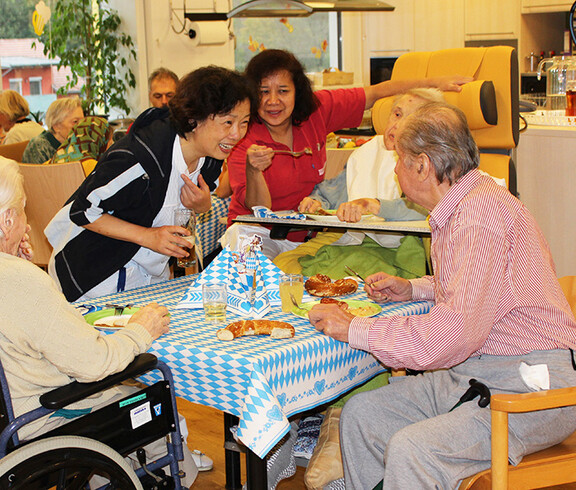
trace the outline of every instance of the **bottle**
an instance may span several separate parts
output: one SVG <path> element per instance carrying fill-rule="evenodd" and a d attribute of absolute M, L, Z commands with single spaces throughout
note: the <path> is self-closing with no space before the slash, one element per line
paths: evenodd
<path fill-rule="evenodd" d="M 535 72 L 537 64 L 537 58 L 536 54 L 532 51 L 528 57 L 527 55 L 527 58 L 529 62 L 529 72 Z"/>

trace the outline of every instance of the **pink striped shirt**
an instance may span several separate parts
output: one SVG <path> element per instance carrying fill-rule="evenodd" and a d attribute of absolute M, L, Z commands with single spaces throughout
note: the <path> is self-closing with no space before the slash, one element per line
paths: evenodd
<path fill-rule="evenodd" d="M 431 254 L 434 275 L 411 280 L 414 300 L 430 300 L 436 302 L 428 314 L 375 319 L 357 318 L 352 321 L 349 332 L 349 345 L 371 352 L 385 365 L 393 368 L 430 369 L 449 368 L 473 356 L 484 354 L 514 356 L 537 350 L 576 348 L 576 322 L 557 280 L 554 266 L 547 243 L 534 219 L 522 203 L 491 179 L 473 169 L 454 185 L 431 212 L 432 245 Z"/>

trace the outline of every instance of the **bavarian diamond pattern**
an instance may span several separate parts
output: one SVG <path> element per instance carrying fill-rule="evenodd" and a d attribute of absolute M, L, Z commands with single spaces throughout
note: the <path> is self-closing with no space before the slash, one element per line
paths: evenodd
<path fill-rule="evenodd" d="M 265 336 L 240 338 L 230 342 L 218 341 L 216 331 L 225 325 L 211 325 L 205 322 L 203 311 L 198 309 L 181 309 L 178 305 L 191 286 L 200 280 L 203 276 L 186 276 L 181 278 L 100 298 L 85 306 L 104 307 L 108 304 L 133 304 L 141 307 L 153 301 L 168 307 L 171 317 L 170 332 L 154 342 L 150 350 L 172 368 L 177 395 L 194 402 L 213 407 L 239 417 L 238 438 L 259 456 L 263 457 L 289 430 L 288 417 L 330 401 L 372 377 L 383 370 L 382 366 L 369 354 L 317 332 L 307 320 L 282 311 L 273 305 L 265 318 L 292 323 L 296 330 L 296 337 L 286 340 L 274 340 Z M 383 305 L 381 316 L 421 314 L 429 311 L 432 303 L 424 302 L 392 303 Z M 147 383 L 157 382 L 161 378 L 155 374 L 148 374 L 141 380 Z M 263 279 L 272 268 L 261 260 L 259 264 Z M 237 314 L 227 313 L 227 323 L 242 319 Z M 348 299 L 366 299 L 365 293 L 357 292 Z M 217 264 L 215 268 L 226 278 L 227 268 Z"/>
<path fill-rule="evenodd" d="M 226 222 L 220 222 L 220 218 L 227 217 L 230 200 L 230 198 L 222 199 L 212 194 L 211 199 L 212 204 L 210 210 L 204 213 L 198 214 L 196 218 L 196 235 L 199 239 L 203 257 L 205 257 L 213 252 L 219 246 L 219 240 L 226 230 Z"/>
<path fill-rule="evenodd" d="M 213 282 L 225 282 L 228 286 L 228 307 L 232 313 L 253 318 L 261 318 L 268 314 L 271 307 L 280 305 L 279 281 L 282 271 L 265 256 L 261 252 L 257 252 L 255 256 L 247 257 L 245 266 L 239 265 L 239 254 L 225 248 L 197 278 L 186 292 L 177 308 L 202 308 L 202 284 Z M 254 277 L 256 281 L 254 302 L 251 301 L 252 287 Z M 305 292 L 304 302 L 312 298 Z"/>

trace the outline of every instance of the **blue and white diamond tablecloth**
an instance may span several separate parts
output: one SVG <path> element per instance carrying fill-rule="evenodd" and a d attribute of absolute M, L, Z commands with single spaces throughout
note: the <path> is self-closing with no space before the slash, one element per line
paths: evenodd
<path fill-rule="evenodd" d="M 211 326 L 205 322 L 202 310 L 176 308 L 195 276 L 187 276 L 178 279 L 105 297 L 91 302 L 97 306 L 132 303 L 139 307 L 153 301 L 168 307 L 171 315 L 170 332 L 154 342 L 151 351 L 172 368 L 177 395 L 191 401 L 213 407 L 239 417 L 239 426 L 237 435 L 244 444 L 261 458 L 289 431 L 288 417 L 332 400 L 382 371 L 382 366 L 369 354 L 317 332 L 307 320 L 282 312 L 278 306 L 265 318 L 290 322 L 297 329 L 294 339 L 274 340 L 264 336 L 240 338 L 230 342 L 218 341 L 216 332 L 222 325 Z M 385 304 L 381 315 L 405 315 L 426 313 L 432 305 L 427 302 Z M 365 293 L 358 292 L 348 298 L 366 299 Z M 153 383 L 159 379 L 149 375 L 142 380 Z M 242 318 L 229 313 L 227 320 L 231 322 Z"/>
<path fill-rule="evenodd" d="M 212 253 L 219 245 L 219 240 L 226 230 L 226 222 L 220 222 L 220 218 L 227 217 L 230 200 L 230 198 L 221 198 L 211 195 L 211 209 L 204 213 L 196 215 L 196 236 L 199 237 L 203 258 Z"/>

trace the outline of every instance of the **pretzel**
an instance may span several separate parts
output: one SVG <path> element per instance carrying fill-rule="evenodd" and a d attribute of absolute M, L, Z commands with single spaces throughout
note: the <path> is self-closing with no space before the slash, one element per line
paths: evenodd
<path fill-rule="evenodd" d="M 229 341 L 242 336 L 259 335 L 270 335 L 270 337 L 275 339 L 292 338 L 295 334 L 295 330 L 293 326 L 287 323 L 279 321 L 258 319 L 260 320 L 244 320 L 235 322 L 230 324 L 225 328 L 217 331 L 217 336 L 219 340 Z"/>
<path fill-rule="evenodd" d="M 305 288 L 308 293 L 314 296 L 322 297 L 339 296 L 353 293 L 357 290 L 358 284 L 354 279 L 340 279 L 334 282 L 328 276 L 321 274 L 317 274 L 309 278 L 305 283 Z"/>
<path fill-rule="evenodd" d="M 332 298 L 327 297 L 323 297 L 320 301 L 321 304 L 335 304 L 340 308 L 346 312 L 349 308 L 349 304 L 343 301 L 336 300 Z"/>

